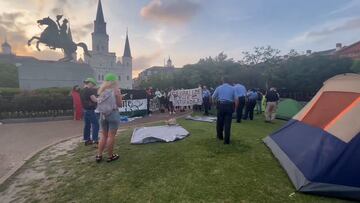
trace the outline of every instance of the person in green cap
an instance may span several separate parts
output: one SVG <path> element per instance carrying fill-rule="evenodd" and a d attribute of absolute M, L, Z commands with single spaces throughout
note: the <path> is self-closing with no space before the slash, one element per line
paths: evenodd
<path fill-rule="evenodd" d="M 98 140 L 99 126 L 98 118 L 95 112 L 95 110 L 97 106 L 97 91 L 96 87 L 97 83 L 95 79 L 93 78 L 88 78 L 84 80 L 84 88 L 81 92 L 81 99 L 84 111 L 84 123 L 83 138 L 86 146 L 89 145 L 94 144 L 98 144 Z M 90 138 L 90 132 L 92 128 L 92 135 Z"/>
<path fill-rule="evenodd" d="M 96 157 L 96 161 L 99 162 L 102 160 L 102 155 L 105 148 L 107 146 L 108 157 L 107 162 L 115 161 L 119 158 L 118 154 L 113 153 L 113 148 L 117 132 L 120 122 L 120 116 L 118 108 L 122 106 L 122 97 L 120 89 L 118 83 L 117 79 L 118 79 L 117 75 L 111 73 L 105 74 L 105 80 L 102 84 L 98 90 L 98 105 L 96 110 L 100 113 L 100 122 L 102 130 L 102 134 L 99 145 L 98 149 L 98 153 Z"/>

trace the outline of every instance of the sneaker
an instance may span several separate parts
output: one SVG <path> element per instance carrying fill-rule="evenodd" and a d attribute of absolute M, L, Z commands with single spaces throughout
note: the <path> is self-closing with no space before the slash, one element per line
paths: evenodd
<path fill-rule="evenodd" d="M 93 143 L 93 141 L 92 140 L 89 140 L 85 141 L 84 145 L 85 143 L 85 147 L 86 146 L 94 144 Z"/>

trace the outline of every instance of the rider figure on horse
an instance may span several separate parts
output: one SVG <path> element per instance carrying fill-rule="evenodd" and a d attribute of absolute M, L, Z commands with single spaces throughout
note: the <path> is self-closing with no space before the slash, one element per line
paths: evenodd
<path fill-rule="evenodd" d="M 57 20 L 56 21 L 58 26 L 59 34 L 59 38 L 62 43 L 67 44 L 71 43 L 73 41 L 69 38 L 68 33 L 68 25 L 67 25 L 69 21 L 65 18 L 64 19 L 61 25 L 60 22 L 60 18 L 61 20 L 63 16 L 62 15 L 58 15 L 56 16 Z"/>

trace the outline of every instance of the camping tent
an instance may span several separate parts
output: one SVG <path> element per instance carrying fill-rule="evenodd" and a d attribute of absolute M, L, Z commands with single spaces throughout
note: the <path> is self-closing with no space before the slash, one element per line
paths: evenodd
<path fill-rule="evenodd" d="M 342 74 L 334 77 L 326 81 L 324 85 L 309 103 L 284 126 L 276 132 L 264 139 L 265 143 L 272 151 L 275 156 L 286 171 L 298 191 L 317 194 L 360 200 L 360 74 Z"/>
<path fill-rule="evenodd" d="M 295 100 L 291 99 L 285 99 L 281 101 L 280 101 L 278 105 L 276 114 L 276 118 L 285 120 L 289 120 L 296 114 L 301 110 L 302 106 L 300 103 Z"/>

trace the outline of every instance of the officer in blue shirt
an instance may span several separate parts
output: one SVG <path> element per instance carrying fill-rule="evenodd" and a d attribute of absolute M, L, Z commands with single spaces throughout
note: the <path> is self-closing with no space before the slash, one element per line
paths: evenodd
<path fill-rule="evenodd" d="M 217 87 L 214 92 L 212 96 L 214 101 L 216 101 L 217 107 L 217 138 L 221 140 L 225 139 L 224 140 L 224 144 L 229 144 L 230 142 L 230 133 L 231 129 L 232 115 L 238 104 L 238 99 L 237 101 L 235 91 L 233 87 L 234 86 L 229 85 L 229 81 L 228 78 L 224 77 L 223 80 L 223 84 Z M 223 133 L 225 130 L 225 137 L 223 137 Z"/>
<path fill-rule="evenodd" d="M 246 95 L 247 91 L 244 85 L 240 84 L 235 84 L 234 87 L 236 96 L 239 104 L 236 110 L 236 119 L 237 123 L 240 123 L 243 116 L 243 110 L 245 105 L 246 99 Z"/>
<path fill-rule="evenodd" d="M 248 99 L 245 110 L 244 120 L 248 120 L 247 119 L 249 116 L 250 120 L 253 120 L 253 115 L 254 109 L 256 105 L 256 103 L 258 96 L 257 91 L 255 89 L 251 89 L 247 94 Z"/>
<path fill-rule="evenodd" d="M 208 116 L 209 114 L 210 101 L 210 99 L 211 95 L 209 90 L 208 90 L 206 86 L 203 86 L 202 91 L 202 96 L 204 108 L 204 115 Z"/>

